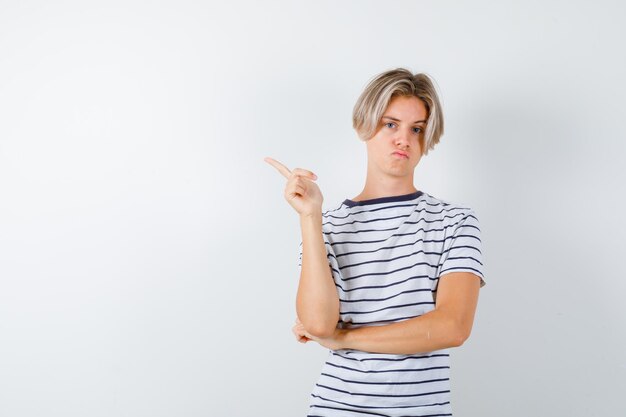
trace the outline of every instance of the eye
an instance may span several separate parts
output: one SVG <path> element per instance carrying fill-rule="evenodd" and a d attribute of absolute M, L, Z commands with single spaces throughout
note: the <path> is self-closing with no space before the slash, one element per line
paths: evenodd
<path fill-rule="evenodd" d="M 385 126 L 390 127 L 387 125 L 394 125 L 396 124 L 392 122 L 389 122 L 385 123 Z"/>
<path fill-rule="evenodd" d="M 421 127 L 416 127 L 415 130 L 416 128 L 416 133 L 422 133 L 422 131 L 423 131 Z"/>

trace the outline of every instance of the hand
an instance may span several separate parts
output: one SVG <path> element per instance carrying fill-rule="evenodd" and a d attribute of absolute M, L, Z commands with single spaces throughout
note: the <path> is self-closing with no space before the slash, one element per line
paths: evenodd
<path fill-rule="evenodd" d="M 299 168 L 295 168 L 291 171 L 284 165 L 270 157 L 265 157 L 265 161 L 276 168 L 287 180 L 287 182 L 284 193 L 285 198 L 292 207 L 301 215 L 307 215 L 320 214 L 322 208 L 323 196 L 317 184 L 313 181 L 318 177 L 311 171 Z"/>
<path fill-rule="evenodd" d="M 298 317 L 296 317 L 296 322 L 292 329 L 292 330 L 295 335 L 297 340 L 302 343 L 305 343 L 312 340 L 329 349 L 334 350 L 346 349 L 347 348 L 344 343 L 344 337 L 347 331 L 346 329 L 336 328 L 332 336 L 325 338 L 319 338 L 308 333 L 300 321 Z"/>
<path fill-rule="evenodd" d="M 312 337 L 305 329 L 298 317 L 296 317 L 296 321 L 294 327 L 293 325 L 292 331 L 296 337 L 296 340 L 301 343 L 305 343 L 312 339 Z"/>

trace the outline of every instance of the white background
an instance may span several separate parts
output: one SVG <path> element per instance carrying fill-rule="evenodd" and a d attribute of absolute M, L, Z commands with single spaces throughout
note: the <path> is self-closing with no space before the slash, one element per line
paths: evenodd
<path fill-rule="evenodd" d="M 623 51 L 625 6 L 619 1 L 310 1 L 206 2 L 177 1 L 0 1 L 0 413 L 3 417 L 70 416 L 303 416 L 327 351 L 316 344 L 298 344 L 291 333 L 295 312 L 300 231 L 296 212 L 283 200 L 284 178 L 262 159 L 269 155 L 291 167 L 305 167 L 317 173 L 326 209 L 359 193 L 364 185 L 366 152 L 351 126 L 351 109 L 370 77 L 396 66 L 430 74 L 438 84 L 444 108 L 445 132 L 440 144 L 416 167 L 415 186 L 437 197 L 472 206 L 481 222 L 486 285 L 481 291 L 472 337 L 453 353 L 452 395 L 455 417 L 552 415 L 576 417 L 622 415 L 626 370 L 626 280 L 623 273 L 624 221 L 626 55 Z"/>

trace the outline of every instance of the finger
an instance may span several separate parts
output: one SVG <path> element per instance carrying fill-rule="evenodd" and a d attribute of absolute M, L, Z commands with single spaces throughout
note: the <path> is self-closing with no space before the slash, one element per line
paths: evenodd
<path fill-rule="evenodd" d="M 299 340 L 304 336 L 295 331 L 293 331 L 294 337 L 295 335 L 296 340 Z"/>
<path fill-rule="evenodd" d="M 306 192 L 305 188 L 303 186 L 299 185 L 288 185 L 285 190 L 284 194 L 285 198 L 289 200 L 295 197 L 296 196 L 304 196 Z"/>
<path fill-rule="evenodd" d="M 288 181 L 288 183 L 287 181 L 288 186 L 299 186 L 303 187 L 307 185 L 307 181 L 308 182 L 312 181 L 308 179 L 299 175 L 292 175 Z"/>
<path fill-rule="evenodd" d="M 295 188 L 296 193 L 304 197 L 306 190 L 302 185 L 296 185 Z"/>
<path fill-rule="evenodd" d="M 289 178 L 291 176 L 291 172 L 286 166 L 274 159 L 269 157 L 264 157 L 264 161 L 275 167 L 285 178 Z"/>
<path fill-rule="evenodd" d="M 297 341 L 302 343 L 306 343 L 307 341 L 311 340 L 311 339 L 304 335 L 294 332 Z"/>
<path fill-rule="evenodd" d="M 291 171 L 293 175 L 300 175 L 311 178 L 312 179 L 317 179 L 317 175 L 312 172 L 312 171 L 301 168 L 295 168 Z"/>
<path fill-rule="evenodd" d="M 310 340 L 312 339 L 311 335 L 301 326 L 294 326 L 294 332 L 299 338 L 301 337 L 305 337 Z"/>

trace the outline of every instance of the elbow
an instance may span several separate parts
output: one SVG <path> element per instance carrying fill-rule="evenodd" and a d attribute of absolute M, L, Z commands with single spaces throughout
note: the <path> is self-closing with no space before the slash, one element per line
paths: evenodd
<path fill-rule="evenodd" d="M 308 333 L 315 337 L 324 339 L 333 336 L 338 324 L 338 317 L 335 319 L 321 320 L 318 318 L 310 318 L 300 319 L 304 327 Z"/>
<path fill-rule="evenodd" d="M 324 339 L 333 336 L 337 328 L 338 323 L 340 319 L 339 310 L 339 302 L 337 298 L 336 305 L 334 311 L 331 313 L 317 309 L 303 308 L 301 303 L 296 305 L 296 311 L 300 321 L 306 331 L 311 335 L 315 337 Z"/>
<path fill-rule="evenodd" d="M 444 347 L 459 347 L 463 345 L 469 337 L 472 329 L 473 322 L 465 317 L 440 309 L 440 315 L 437 316 L 436 325 L 433 329 L 438 329 L 438 333 L 441 335 L 440 342 Z"/>
<path fill-rule="evenodd" d="M 459 347 L 463 345 L 469 337 L 472 329 L 464 328 L 460 326 L 456 328 L 454 332 L 452 332 L 453 336 L 450 342 L 451 346 L 454 347 Z"/>
<path fill-rule="evenodd" d="M 318 322 L 310 325 L 310 327 L 305 325 L 305 327 L 310 334 L 318 338 L 322 338 L 323 339 L 327 338 L 332 337 L 336 329 L 336 323 L 332 324 L 333 325 L 321 323 Z"/>
<path fill-rule="evenodd" d="M 334 333 L 334 327 L 332 330 L 326 329 L 316 329 L 313 331 L 309 331 L 310 334 L 318 338 L 322 339 L 326 339 L 332 337 Z"/>

